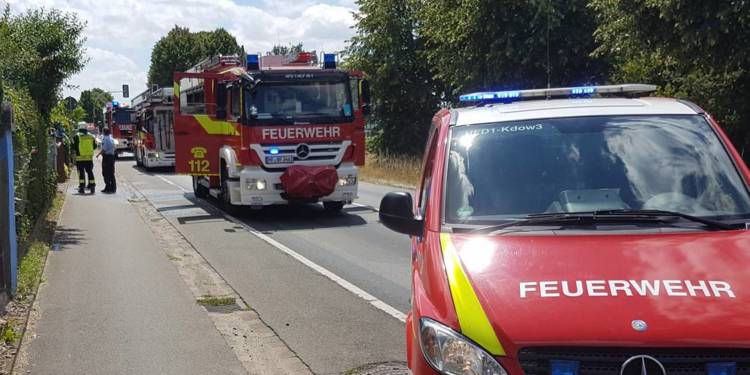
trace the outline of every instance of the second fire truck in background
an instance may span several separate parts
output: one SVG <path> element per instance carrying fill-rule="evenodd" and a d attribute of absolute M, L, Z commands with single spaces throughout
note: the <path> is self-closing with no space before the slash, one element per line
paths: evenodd
<path fill-rule="evenodd" d="M 132 140 L 134 156 L 137 165 L 147 169 L 161 167 L 174 167 L 175 163 L 174 154 L 173 103 L 173 91 L 170 87 L 153 90 L 149 89 L 132 99 L 132 106 L 136 114 L 136 128 Z"/>

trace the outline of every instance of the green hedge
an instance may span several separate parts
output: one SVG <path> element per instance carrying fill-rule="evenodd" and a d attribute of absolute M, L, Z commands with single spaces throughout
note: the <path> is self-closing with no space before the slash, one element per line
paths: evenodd
<path fill-rule="evenodd" d="M 5 92 L 5 99 L 11 101 L 14 108 L 14 115 L 16 130 L 13 135 L 13 144 L 15 156 L 15 186 L 16 208 L 16 225 L 19 244 L 24 244 L 29 237 L 34 224 L 47 208 L 54 196 L 56 171 L 48 166 L 48 159 L 49 125 L 40 113 L 27 91 L 18 88 L 6 87 Z M 19 250 L 26 247 L 20 245 Z"/>

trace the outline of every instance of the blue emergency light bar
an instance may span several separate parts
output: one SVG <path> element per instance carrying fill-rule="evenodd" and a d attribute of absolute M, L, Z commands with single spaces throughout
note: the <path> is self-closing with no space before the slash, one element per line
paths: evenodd
<path fill-rule="evenodd" d="M 324 54 L 323 59 L 323 68 L 326 69 L 336 69 L 336 55 L 334 54 Z"/>
<path fill-rule="evenodd" d="M 589 86 L 523 90 L 479 92 L 461 95 L 458 99 L 462 102 L 509 102 L 517 100 L 559 97 L 574 97 L 589 96 L 597 94 L 619 95 L 631 95 L 647 93 L 656 91 L 657 86 L 645 84 L 623 84 L 619 85 Z"/>
<path fill-rule="evenodd" d="M 119 105 L 120 105 L 118 101 L 112 101 L 112 107 L 119 107 Z"/>
<path fill-rule="evenodd" d="M 718 363 L 708 363 L 706 367 L 707 367 L 707 375 L 736 375 L 737 371 L 737 362 L 720 362 Z"/>
<path fill-rule="evenodd" d="M 248 54 L 247 57 L 246 62 L 246 66 L 248 70 L 255 71 L 260 70 L 260 56 L 257 54 Z"/>

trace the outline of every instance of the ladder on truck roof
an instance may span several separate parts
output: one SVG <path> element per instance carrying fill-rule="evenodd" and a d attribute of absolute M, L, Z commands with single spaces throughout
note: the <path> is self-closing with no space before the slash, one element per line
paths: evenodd
<path fill-rule="evenodd" d="M 214 55 L 206 58 L 202 60 L 197 64 L 186 71 L 187 72 L 201 72 L 214 69 L 218 67 L 231 66 L 242 66 L 242 61 L 240 57 L 236 55 Z"/>

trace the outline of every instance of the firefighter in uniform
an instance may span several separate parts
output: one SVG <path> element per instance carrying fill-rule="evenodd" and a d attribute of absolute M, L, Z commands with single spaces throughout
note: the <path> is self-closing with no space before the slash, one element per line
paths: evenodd
<path fill-rule="evenodd" d="M 79 193 L 84 193 L 87 187 L 91 193 L 95 193 L 95 180 L 93 170 L 93 163 L 94 151 L 96 147 L 96 138 L 88 132 L 85 121 L 79 123 L 78 133 L 74 136 L 73 149 L 76 155 L 76 165 L 78 170 L 79 180 Z M 85 178 L 88 177 L 88 185 Z"/>

